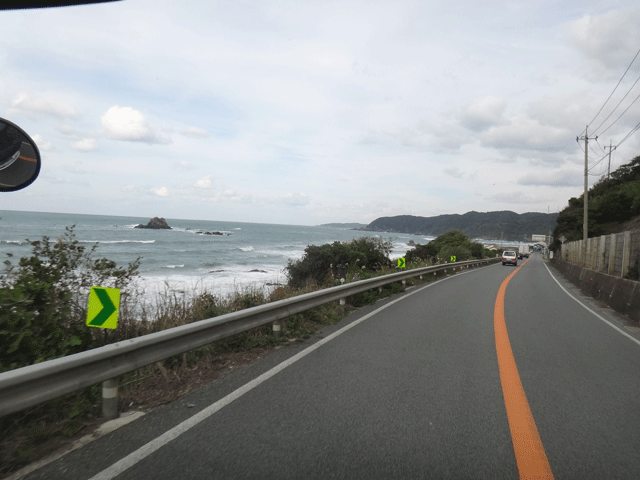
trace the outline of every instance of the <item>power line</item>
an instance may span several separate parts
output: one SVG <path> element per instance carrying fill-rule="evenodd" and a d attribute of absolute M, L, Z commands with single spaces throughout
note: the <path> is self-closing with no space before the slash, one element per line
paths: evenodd
<path fill-rule="evenodd" d="M 607 127 L 602 133 L 601 131 L 601 135 L 603 134 L 621 118 L 628 110 L 640 97 L 640 95 L 638 95 L 633 101 L 612 124 Z"/>
<path fill-rule="evenodd" d="M 640 52 L 640 48 L 629 65 L 615 87 L 612 92 L 599 110 L 594 117 L 591 122 L 590 121 L 587 125 L 591 124 L 597 117 L 603 109 L 618 87 L 628 71 Z M 586 127 L 583 131 L 580 135 L 580 136 L 586 132 Z"/>
<path fill-rule="evenodd" d="M 596 143 L 602 152 L 602 153 L 606 153 L 606 152 L 602 146 L 601 146 L 597 140 L 596 139 Z"/>
<path fill-rule="evenodd" d="M 601 155 L 601 153 L 596 152 L 591 145 L 592 144 L 589 144 L 589 148 L 590 148 L 594 155 L 599 156 L 597 155 Z"/>
<path fill-rule="evenodd" d="M 607 117 L 595 128 L 594 133 L 603 125 L 606 121 L 616 110 L 628 95 L 636 84 L 640 81 L 640 75 L 633 84 Z M 601 135 L 614 125 L 619 119 L 638 98 L 638 96 L 617 119 L 603 131 L 600 135 Z"/>
<path fill-rule="evenodd" d="M 625 141 L 634 133 L 638 130 L 640 129 L 640 123 L 638 123 L 620 142 L 618 142 L 617 146 L 619 146 Z"/>
<path fill-rule="evenodd" d="M 607 158 L 608 154 L 605 153 L 604 155 L 597 160 L 596 161 L 596 162 L 591 165 L 588 170 L 590 172 L 606 158 Z"/>

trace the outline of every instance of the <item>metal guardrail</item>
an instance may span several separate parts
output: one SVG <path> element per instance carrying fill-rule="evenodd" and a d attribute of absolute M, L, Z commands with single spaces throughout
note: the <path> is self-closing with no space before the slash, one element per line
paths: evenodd
<path fill-rule="evenodd" d="M 262 305 L 177 327 L 60 358 L 5 372 L 0 374 L 0 417 L 37 405 L 44 402 L 98 383 L 111 381 L 108 388 L 117 391 L 117 382 L 112 381 L 123 374 L 209 344 L 213 342 L 256 327 L 280 320 L 294 314 L 371 289 L 425 274 L 450 269 L 456 270 L 496 262 L 496 258 L 444 264 L 410 270 L 354 282 Z M 114 396 L 104 394 L 104 386 L 103 397 L 109 398 Z"/>

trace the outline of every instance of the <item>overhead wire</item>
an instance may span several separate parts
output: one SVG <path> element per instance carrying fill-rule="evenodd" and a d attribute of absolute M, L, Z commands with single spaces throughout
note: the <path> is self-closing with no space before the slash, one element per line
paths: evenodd
<path fill-rule="evenodd" d="M 619 142 L 618 143 L 616 146 L 617 147 L 619 146 L 624 142 L 639 129 L 640 129 L 640 123 L 639 123 Z"/>
<path fill-rule="evenodd" d="M 599 153 L 594 150 L 591 143 L 589 143 L 589 147 L 593 153 L 593 154 L 597 156 L 602 154 L 603 153 Z"/>
<path fill-rule="evenodd" d="M 624 78 L 631 66 L 634 62 L 640 53 L 640 48 L 630 63 L 610 95 L 609 96 L 600 109 L 596 114 L 592 120 L 586 125 L 592 124 L 615 92 L 618 87 Z M 584 129 L 580 135 L 580 136 L 586 132 L 586 128 Z"/>
<path fill-rule="evenodd" d="M 640 75 L 618 103 L 606 118 L 597 126 L 593 132 L 593 134 L 596 134 L 599 128 L 607 121 L 620 105 L 628 95 L 636 84 L 640 81 Z M 604 133 L 620 119 L 629 108 L 639 98 L 637 97 L 618 118 L 602 132 L 599 134 L 601 135 Z"/>
<path fill-rule="evenodd" d="M 589 173 L 592 170 L 602 162 L 604 158 L 607 158 L 608 154 L 605 154 L 596 160 L 588 169 Z"/>
<path fill-rule="evenodd" d="M 601 133 L 600 135 L 604 134 L 607 130 L 617 122 L 628 110 L 640 97 L 640 95 L 638 95 L 628 106 L 617 119 L 602 132 Z M 639 79 L 640 81 L 640 76 Z"/>

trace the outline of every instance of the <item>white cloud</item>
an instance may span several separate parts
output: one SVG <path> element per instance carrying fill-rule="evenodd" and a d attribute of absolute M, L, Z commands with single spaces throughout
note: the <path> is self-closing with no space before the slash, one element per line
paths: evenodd
<path fill-rule="evenodd" d="M 107 110 L 101 117 L 102 126 L 108 137 L 116 140 L 135 141 L 150 143 L 170 143 L 170 139 L 164 135 L 153 130 L 148 121 L 141 112 L 130 107 L 121 107 L 117 105 Z"/>
<path fill-rule="evenodd" d="M 52 143 L 49 141 L 45 141 L 43 137 L 39 134 L 35 134 L 31 136 L 31 137 L 40 151 L 50 151 L 52 148 Z"/>
<path fill-rule="evenodd" d="M 541 199 L 533 193 L 525 193 L 521 191 L 507 191 L 505 192 L 498 193 L 491 195 L 485 195 L 485 198 L 494 202 L 507 206 L 513 204 L 539 204 Z M 511 210 L 511 208 L 506 208 Z"/>
<path fill-rule="evenodd" d="M 135 185 L 129 185 L 122 188 L 122 191 L 129 192 L 133 191 L 137 188 L 136 187 Z"/>
<path fill-rule="evenodd" d="M 179 169 L 188 170 L 193 170 L 195 167 L 195 165 L 189 161 L 183 160 L 182 161 L 174 163 L 174 166 L 178 167 Z"/>
<path fill-rule="evenodd" d="M 600 15 L 587 15 L 578 20 L 572 22 L 568 25 L 569 35 L 569 40 L 583 55 L 587 60 L 590 68 L 585 70 L 585 74 L 590 77 L 600 76 L 600 80 L 607 79 L 619 78 L 631 61 L 637 51 L 640 44 L 640 11 L 636 8 L 613 10 Z"/>
<path fill-rule="evenodd" d="M 282 203 L 287 205 L 296 207 L 305 206 L 310 204 L 310 200 L 308 195 L 300 193 L 290 193 L 281 198 Z"/>
<path fill-rule="evenodd" d="M 578 186 L 583 185 L 584 179 L 583 172 L 577 169 L 571 170 L 551 170 L 543 169 L 537 171 L 531 172 L 524 175 L 518 179 L 517 184 L 527 186 L 550 186 L 555 187 Z"/>
<path fill-rule="evenodd" d="M 194 185 L 195 187 L 203 189 L 209 189 L 213 186 L 212 185 L 211 175 L 208 175 L 197 180 Z"/>
<path fill-rule="evenodd" d="M 179 133 L 186 137 L 193 138 L 205 138 L 209 136 L 209 133 L 204 129 L 192 126 L 188 127 L 188 128 L 180 130 Z"/>
<path fill-rule="evenodd" d="M 85 138 L 85 139 L 80 140 L 72 143 L 71 146 L 72 149 L 80 151 L 92 151 L 97 149 L 98 147 L 96 140 L 94 139 Z"/>
<path fill-rule="evenodd" d="M 163 187 L 156 189 L 152 188 L 151 191 L 160 197 L 169 197 L 170 195 L 167 188 L 163 186 Z"/>
<path fill-rule="evenodd" d="M 75 118 L 80 116 L 73 106 L 61 99 L 55 96 L 43 97 L 44 96 L 33 97 L 26 93 L 18 93 L 11 102 L 11 108 L 8 110 L 13 113 L 19 112 L 34 115 L 47 115 L 62 118 Z"/>
<path fill-rule="evenodd" d="M 443 172 L 448 175 L 454 178 L 462 180 L 473 180 L 477 178 L 478 174 L 477 170 L 471 171 L 466 171 L 457 167 L 453 166 L 453 167 L 444 168 Z"/>
<path fill-rule="evenodd" d="M 68 124 L 61 124 L 56 127 L 57 131 L 64 135 L 69 136 L 76 137 L 78 136 L 78 132 L 76 128 Z"/>
<path fill-rule="evenodd" d="M 503 115 L 506 107 L 506 102 L 502 99 L 494 97 L 486 97 L 468 104 L 461 116 L 461 123 L 467 128 L 474 131 L 483 131 L 493 126 L 504 124 L 506 120 Z"/>
<path fill-rule="evenodd" d="M 482 145 L 489 148 L 514 150 L 515 151 L 533 151 L 553 153 L 575 150 L 575 145 L 571 142 L 572 132 L 566 129 L 543 124 L 524 116 L 511 119 L 507 124 L 491 128 L 479 136 Z"/>

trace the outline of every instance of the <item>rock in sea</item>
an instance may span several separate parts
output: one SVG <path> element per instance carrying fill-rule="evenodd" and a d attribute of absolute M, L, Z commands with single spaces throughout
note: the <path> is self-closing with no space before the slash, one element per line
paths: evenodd
<path fill-rule="evenodd" d="M 164 218 L 158 217 L 154 217 L 149 221 L 147 225 L 144 225 L 140 224 L 134 227 L 135 228 L 159 229 L 171 229 L 171 228 L 166 222 Z"/>

